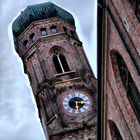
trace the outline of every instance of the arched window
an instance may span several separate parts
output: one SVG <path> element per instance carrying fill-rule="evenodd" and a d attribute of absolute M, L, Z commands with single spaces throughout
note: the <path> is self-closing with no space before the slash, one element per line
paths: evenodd
<path fill-rule="evenodd" d="M 57 26 L 54 25 L 50 27 L 52 34 L 54 34 L 58 32 L 57 30 Z"/>
<path fill-rule="evenodd" d="M 33 32 L 30 36 L 30 38 L 33 44 L 34 41 L 35 43 L 36 38 L 34 33 Z"/>
<path fill-rule="evenodd" d="M 42 28 L 40 29 L 41 35 L 42 36 L 46 36 L 47 34 L 47 29 L 46 28 Z"/>
<path fill-rule="evenodd" d="M 108 123 L 109 121 L 109 126 L 112 139 L 113 140 L 123 140 L 118 128 L 117 127 L 115 123 L 113 121 L 109 120 Z"/>
<path fill-rule="evenodd" d="M 69 71 L 70 71 L 69 67 L 66 60 L 65 55 L 64 57 L 61 53 L 57 52 L 54 52 L 53 56 L 53 60 L 57 73 L 63 73 Z"/>
<path fill-rule="evenodd" d="M 23 42 L 23 46 L 26 48 L 30 47 L 29 46 L 29 44 L 28 40 L 26 40 Z"/>
<path fill-rule="evenodd" d="M 119 53 L 115 52 L 111 52 L 111 58 L 113 66 L 115 76 L 117 76 L 116 71 L 118 69 L 119 74 L 121 78 L 123 85 L 126 91 L 127 97 L 131 105 L 138 120 L 140 123 L 140 94 L 136 85 L 132 78 L 130 73 L 122 57 Z"/>

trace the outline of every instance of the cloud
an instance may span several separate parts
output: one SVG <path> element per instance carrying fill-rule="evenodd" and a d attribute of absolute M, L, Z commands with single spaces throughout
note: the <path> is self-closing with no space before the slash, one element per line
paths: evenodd
<path fill-rule="evenodd" d="M 27 81 L 27 77 L 23 72 L 23 68 L 21 60 L 15 52 L 13 43 L 11 35 L 11 31 L 7 32 L 9 26 L 9 30 L 11 30 L 11 23 L 13 20 L 26 6 L 38 3 L 38 0 L 9 0 L 0 1 L 0 18 L 2 19 L 0 23 L 0 32 L 1 36 L 0 41 L 0 58 L 1 62 L 0 71 L 0 110 L 0 140 L 45 140 L 38 117 L 37 110 L 33 96 L 31 92 L 31 88 L 29 86 L 29 82 Z M 76 18 L 77 16 L 78 23 L 77 28 L 79 31 L 80 38 L 84 45 L 88 53 L 90 53 L 90 49 L 94 46 L 90 46 L 92 41 L 93 17 L 93 9 L 92 11 L 94 5 L 93 0 L 81 0 L 70 0 L 72 1 L 60 0 L 58 3 L 58 0 L 50 0 L 60 6 L 73 13 Z M 40 2 L 46 2 L 46 0 L 40 0 Z M 93 57 L 90 57 L 90 61 L 92 61 Z"/>

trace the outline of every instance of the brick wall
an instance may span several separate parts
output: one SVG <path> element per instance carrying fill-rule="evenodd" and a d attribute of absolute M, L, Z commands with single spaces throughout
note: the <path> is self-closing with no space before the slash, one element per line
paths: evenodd
<path fill-rule="evenodd" d="M 139 34 L 140 28 L 140 24 L 135 16 L 133 7 L 128 0 L 123 1 L 119 0 L 115 1 L 116 0 L 109 0 L 109 4 L 110 10 L 112 14 L 115 19 L 115 23 L 114 21 L 110 15 L 108 13 L 107 26 L 107 64 L 106 62 L 107 68 L 107 106 L 107 140 L 111 140 L 111 135 L 108 121 L 110 120 L 114 122 L 119 130 L 121 135 L 124 140 L 130 140 L 134 139 L 138 140 L 140 137 L 140 126 L 130 103 L 127 97 L 127 94 L 123 85 L 119 72 L 117 63 L 111 55 L 112 54 L 116 52 L 118 52 L 122 57 L 130 73 L 132 78 L 140 92 L 140 81 L 137 68 L 136 68 L 133 60 L 128 51 L 126 47 L 127 47 L 121 37 L 119 32 L 121 31 L 122 35 L 124 35 L 123 37 L 127 43 L 130 48 L 129 48 L 133 54 L 137 60 L 139 59 L 138 52 L 138 51 L 140 47 L 140 38 Z"/>

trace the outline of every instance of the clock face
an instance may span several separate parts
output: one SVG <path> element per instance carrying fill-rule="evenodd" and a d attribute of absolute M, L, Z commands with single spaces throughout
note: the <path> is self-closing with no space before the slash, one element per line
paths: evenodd
<path fill-rule="evenodd" d="M 88 110 L 91 104 L 89 97 L 87 96 L 83 93 L 79 92 L 75 92 L 75 93 L 68 94 L 63 100 L 63 106 L 66 112 L 73 114 L 77 114 L 82 113 Z"/>

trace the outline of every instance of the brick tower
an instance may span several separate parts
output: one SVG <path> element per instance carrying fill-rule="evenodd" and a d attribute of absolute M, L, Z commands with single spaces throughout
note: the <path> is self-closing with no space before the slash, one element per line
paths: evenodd
<path fill-rule="evenodd" d="M 90 66 L 84 51 L 83 48 L 82 43 L 77 36 L 76 31 L 74 19 L 72 15 L 63 9 L 50 2 L 29 6 L 20 14 L 14 22 L 12 27 L 13 29 L 15 48 L 17 52 L 21 58 L 23 62 L 24 68 L 24 72 L 28 75 L 38 109 L 39 115 L 43 129 L 47 139 L 48 135 L 51 140 L 59 140 L 63 139 L 76 140 L 92 140 L 96 139 L 96 80 Z"/>
<path fill-rule="evenodd" d="M 98 0 L 98 13 L 99 11 L 98 20 L 99 25 L 98 36 L 99 54 L 103 54 L 102 56 L 101 71 L 102 75 L 100 76 L 101 80 L 100 82 L 102 87 L 101 92 L 101 112 L 102 110 L 101 117 L 102 122 L 101 131 L 101 140 L 140 140 L 140 0 Z"/>

